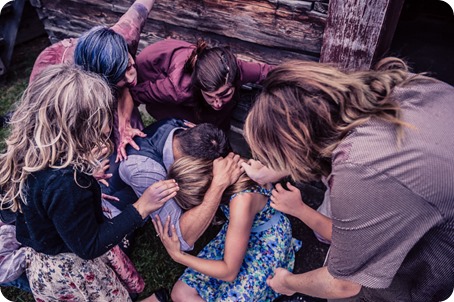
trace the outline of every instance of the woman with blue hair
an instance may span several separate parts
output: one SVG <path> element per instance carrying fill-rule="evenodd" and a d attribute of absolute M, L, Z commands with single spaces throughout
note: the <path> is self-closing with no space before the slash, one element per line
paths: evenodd
<path fill-rule="evenodd" d="M 125 88 L 134 86 L 137 82 L 137 73 L 134 58 L 137 50 L 141 32 L 153 5 L 155 0 L 136 0 L 128 10 L 119 20 L 116 24 L 111 27 L 99 26 L 92 29 L 82 35 L 79 39 L 69 38 L 56 43 L 43 50 L 35 62 L 30 78 L 30 82 L 48 66 L 63 63 L 76 64 L 84 69 L 98 74 L 110 85 L 118 100 L 117 112 L 114 116 L 113 135 L 113 141 L 118 149 L 123 148 L 117 153 L 123 152 L 126 145 L 130 143 L 137 148 L 132 139 L 135 135 L 145 136 L 139 129 L 143 128 L 139 112 L 132 102 L 126 103 L 131 99 L 124 96 L 129 91 Z"/>

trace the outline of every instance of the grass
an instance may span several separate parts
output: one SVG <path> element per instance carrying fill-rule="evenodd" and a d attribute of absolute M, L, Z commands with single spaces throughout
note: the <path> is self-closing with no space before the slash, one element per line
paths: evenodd
<path fill-rule="evenodd" d="M 137 269 L 144 279 L 146 285 L 144 290 L 139 297 L 139 300 L 150 295 L 157 289 L 164 287 L 170 290 L 184 270 L 184 267 L 174 262 L 168 255 L 165 249 L 158 238 L 151 222 L 147 222 L 145 226 L 137 231 L 134 242 L 134 246 L 131 258 Z M 32 69 L 34 61 L 42 49 L 48 45 L 46 39 L 41 39 L 38 41 L 34 41 L 21 45 L 16 49 L 11 67 L 5 75 L 0 78 L 0 115 L 4 115 L 12 110 L 15 104 L 28 84 L 28 79 Z M 1 290 L 4 296 L 11 301 L 28 302 L 34 301 L 33 296 L 28 293 L 12 287 L 2 287 Z M 213 227 L 208 229 L 199 241 L 196 246 L 193 253 L 197 253 L 200 249 L 210 241 L 218 231 L 220 227 Z M 0 150 L 3 150 L 5 145 L 4 141 L 7 135 L 7 128 L 0 128 Z M 153 118 L 148 115 L 145 110 L 141 110 L 142 117 L 146 125 L 154 122 Z"/>

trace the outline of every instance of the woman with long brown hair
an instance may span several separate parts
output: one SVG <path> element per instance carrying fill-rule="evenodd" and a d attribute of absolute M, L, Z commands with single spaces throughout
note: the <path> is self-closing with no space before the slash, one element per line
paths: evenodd
<path fill-rule="evenodd" d="M 195 45 L 181 40 L 166 39 L 148 46 L 137 56 L 138 78 L 138 85 L 131 89 L 133 100 L 147 105 L 147 111 L 158 120 L 169 118 L 178 118 L 187 120 L 193 123 L 208 122 L 214 124 L 224 130 L 229 130 L 230 118 L 237 101 L 241 85 L 248 83 L 259 83 L 265 78 L 271 66 L 263 63 L 246 61 L 238 59 L 228 47 L 210 47 L 203 39 L 199 39 Z"/>
<path fill-rule="evenodd" d="M 270 72 L 245 123 L 245 135 L 255 157 L 265 166 L 267 171 L 290 176 L 297 181 L 327 180 L 331 208 L 332 226 L 326 234 L 332 242 L 325 267 L 306 273 L 294 275 L 283 269 L 278 269 L 269 283 L 276 291 L 289 295 L 298 292 L 331 299 L 352 297 L 350 301 L 439 301 L 448 298 L 454 286 L 453 264 L 454 254 L 454 188 L 452 184 L 454 180 L 454 136 L 445 132 L 454 127 L 454 87 L 433 79 L 409 73 L 405 62 L 396 58 L 384 58 L 372 71 L 343 71 L 329 65 L 311 62 L 288 62 Z M 305 208 L 301 206 L 300 192 L 292 187 L 288 191 L 278 185 L 273 192 L 272 207 L 298 217 Z M 254 175 L 256 168 L 251 165 L 242 164 L 249 175 Z"/>
<path fill-rule="evenodd" d="M 158 218 L 154 223 L 158 233 L 164 245 L 172 258 L 176 261 L 189 267 L 174 286 L 172 293 L 172 301 L 273 301 L 278 295 L 266 283 L 267 276 L 272 273 L 275 268 L 283 266 L 292 271 L 295 258 L 295 251 L 300 248 L 300 243 L 292 238 L 291 226 L 288 218 L 270 207 L 269 190 L 258 185 L 244 174 L 224 192 L 223 201 L 220 207 L 226 216 L 227 221 L 214 239 L 196 256 L 189 255 L 181 251 L 174 227 L 172 227 L 172 237 L 169 237 L 169 219 L 163 228 Z M 175 162 L 169 172 L 168 177 L 176 180 L 179 184 L 179 190 L 174 200 L 184 209 L 189 209 L 201 203 L 205 194 L 209 187 L 213 176 L 212 161 L 187 157 L 183 157 Z"/>

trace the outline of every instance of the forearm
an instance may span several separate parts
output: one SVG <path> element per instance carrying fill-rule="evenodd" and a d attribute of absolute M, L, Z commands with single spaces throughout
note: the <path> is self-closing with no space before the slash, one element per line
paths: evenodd
<path fill-rule="evenodd" d="M 150 12 L 152 8 L 155 1 L 156 0 L 136 0 L 135 3 L 144 5 L 148 12 Z"/>
<path fill-rule="evenodd" d="M 149 14 L 155 1 L 156 0 L 136 0 L 127 11 L 112 28 L 116 32 L 123 36 L 129 46 L 129 50 L 133 56 L 136 54 L 140 38 L 140 34 L 145 24 Z"/>
<path fill-rule="evenodd" d="M 301 210 L 298 211 L 296 217 L 304 223 L 310 228 L 317 233 L 327 240 L 331 241 L 332 233 L 332 220 L 328 217 L 320 213 L 315 210 L 304 204 Z"/>
<path fill-rule="evenodd" d="M 189 210 L 184 213 L 180 218 L 180 225 L 181 233 L 184 239 L 191 247 L 204 232 L 210 224 L 215 215 L 217 209 L 219 205 L 225 187 L 217 186 L 212 184 L 205 195 L 203 201 L 200 205 Z"/>
<path fill-rule="evenodd" d="M 119 128 L 120 134 L 126 127 L 126 125 L 130 123 L 131 117 L 134 107 L 134 103 L 128 88 L 124 88 L 124 89 L 120 98 L 118 101 L 118 106 L 117 108 L 119 124 Z"/>
<path fill-rule="evenodd" d="M 177 262 L 183 265 L 191 268 L 201 273 L 206 275 L 223 281 L 232 282 L 237 276 L 239 270 L 237 269 L 230 268 L 225 261 L 221 260 L 215 260 L 203 259 L 181 252 L 181 254 L 173 259 Z"/>
<path fill-rule="evenodd" d="M 301 274 L 292 274 L 286 278 L 286 286 L 290 289 L 296 292 L 303 293 L 310 296 L 328 299 L 348 298 L 357 295 L 361 288 L 360 284 L 344 280 L 334 278 L 328 271 L 327 267 L 323 267 L 318 269 Z"/>

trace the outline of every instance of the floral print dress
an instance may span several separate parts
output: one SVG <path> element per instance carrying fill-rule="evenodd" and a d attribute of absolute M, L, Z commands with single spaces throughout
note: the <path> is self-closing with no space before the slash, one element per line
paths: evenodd
<path fill-rule="evenodd" d="M 245 257 L 237 277 L 233 282 L 227 282 L 204 275 L 188 267 L 180 278 L 183 282 L 195 289 L 202 298 L 207 301 L 272 301 L 280 295 L 273 291 L 266 283 L 267 276 L 271 276 L 275 268 L 282 267 L 292 271 L 295 259 L 295 253 L 301 246 L 301 242 L 293 238 L 290 223 L 287 217 L 270 207 L 270 199 L 267 200 L 267 205 L 255 216 Z M 221 205 L 222 210 L 227 218 L 227 221 L 214 239 L 198 254 L 199 258 L 214 260 L 222 260 L 225 247 L 225 240 L 228 226 L 229 212 L 229 205 Z M 257 186 L 239 193 L 238 194 L 258 193 L 270 196 L 270 192 L 264 188 Z M 229 199 L 231 200 L 237 195 L 235 194 Z"/>

